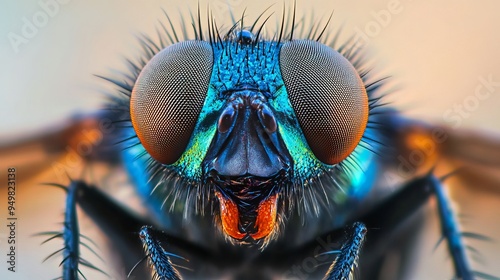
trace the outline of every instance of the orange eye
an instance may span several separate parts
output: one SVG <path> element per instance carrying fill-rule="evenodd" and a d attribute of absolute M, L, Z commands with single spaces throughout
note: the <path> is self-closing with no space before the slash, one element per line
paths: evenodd
<path fill-rule="evenodd" d="M 324 163 L 333 165 L 345 159 L 355 148 L 361 139 L 367 124 L 368 116 L 368 98 L 365 87 L 359 75 L 351 63 L 340 54 L 329 47 L 316 41 L 302 40 L 294 40 L 283 45 L 280 51 L 279 61 L 281 72 L 290 101 L 309 146 L 317 158 Z"/>
<path fill-rule="evenodd" d="M 186 41 L 169 46 L 153 57 L 142 70 L 133 88 L 130 103 L 130 113 L 133 126 L 141 143 L 152 157 L 163 164 L 171 164 L 178 160 L 186 148 L 202 108 L 207 92 L 211 76 L 213 63 L 213 50 L 209 43 L 201 41 Z"/>

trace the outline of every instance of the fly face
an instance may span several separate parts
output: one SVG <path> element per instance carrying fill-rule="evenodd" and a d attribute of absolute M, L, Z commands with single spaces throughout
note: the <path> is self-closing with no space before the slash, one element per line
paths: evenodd
<path fill-rule="evenodd" d="M 177 188 L 186 188 L 186 184 L 193 186 L 197 209 L 204 211 L 208 207 L 217 214 L 216 223 L 230 242 L 265 245 L 279 235 L 280 228 L 286 227 L 286 215 L 301 207 L 303 212 L 312 206 L 319 216 L 317 205 L 311 206 L 327 194 L 335 200 L 342 200 L 351 185 L 339 168 L 346 160 L 353 160 L 353 152 L 360 145 L 369 120 L 370 103 L 365 83 L 351 62 L 334 49 L 315 40 L 281 40 L 267 40 L 253 34 L 253 30 L 234 27 L 221 39 L 216 28 L 210 26 L 208 41 L 198 40 L 180 42 L 167 47 L 154 56 L 143 68 L 134 86 L 130 101 L 130 115 L 134 129 L 142 145 L 151 157 L 160 177 L 152 193 L 172 185 Z M 309 200 L 303 198 L 309 191 Z"/>

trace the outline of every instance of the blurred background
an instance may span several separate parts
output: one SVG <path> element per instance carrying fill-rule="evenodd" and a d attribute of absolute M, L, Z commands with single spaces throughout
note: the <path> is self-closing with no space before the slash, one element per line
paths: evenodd
<path fill-rule="evenodd" d="M 391 83 L 400 89 L 387 99 L 409 117 L 449 126 L 456 130 L 477 130 L 491 138 L 500 137 L 500 38 L 498 14 L 500 3 L 492 0 L 473 3 L 469 1 L 377 0 L 369 3 L 348 1 L 297 1 L 297 13 L 325 19 L 334 11 L 331 27 L 343 27 L 342 40 L 354 34 L 365 44 L 370 54 L 370 60 L 381 75 L 391 75 Z M 94 112 L 99 109 L 105 99 L 102 91 L 110 88 L 108 84 L 92 75 L 113 73 L 112 69 L 124 70 L 124 57 L 136 58 L 141 53 L 136 37 L 142 33 L 155 36 L 159 20 L 166 22 L 162 9 L 171 15 L 174 22 L 179 22 L 179 13 L 189 17 L 189 10 L 196 11 L 197 1 L 166 0 L 160 1 L 137 1 L 26 0 L 22 1 L 1 1 L 0 6 L 0 83 L 2 87 L 0 98 L 0 146 L 35 136 L 60 125 L 74 115 Z M 30 236 L 38 231 L 53 230 L 62 220 L 64 196 L 62 192 L 37 185 L 41 181 L 55 177 L 51 169 L 24 180 L 22 168 L 18 173 L 17 201 L 19 222 L 18 233 L 18 270 L 15 274 L 8 272 L 4 259 L 6 247 L 4 226 L 0 224 L 0 279 L 51 279 L 59 276 L 58 261 L 40 262 L 54 250 L 49 246 L 38 246 L 43 239 Z M 475 229 L 492 237 L 494 242 L 480 243 L 475 248 L 484 253 L 482 259 L 474 260 L 474 269 L 500 276 L 499 259 L 500 251 L 498 231 L 500 203 L 498 195 L 466 189 L 456 197 L 457 208 L 468 216 L 466 228 Z M 425 225 L 430 233 L 419 241 L 422 245 L 412 273 L 408 279 L 449 279 L 453 277 L 450 259 L 446 257 L 444 244 L 433 253 L 433 247 L 439 239 L 438 222 L 432 218 Z M 200 0 L 203 12 L 208 2 L 218 22 L 228 22 L 230 8 L 238 16 L 247 8 L 246 13 L 252 20 L 273 2 L 258 0 L 251 1 L 235 0 Z M 36 153 L 27 153 L 23 150 L 18 157 L 10 155 L 8 162 L 2 159 L 0 174 L 3 185 L 6 167 L 21 162 L 51 162 Z M 5 222 L 6 209 L 5 194 L 1 193 L 0 216 Z M 270 9 L 276 12 L 276 20 L 280 20 L 283 2 L 279 1 Z M 92 223 L 83 219 L 81 229 L 92 231 Z M 431 218 L 435 216 L 431 206 L 428 211 Z M 97 273 L 89 279 L 100 279 Z M 118 186 L 127 181 L 118 179 Z M 98 261 L 97 267 L 107 267 Z M 289 6 L 294 2 L 285 1 Z"/>

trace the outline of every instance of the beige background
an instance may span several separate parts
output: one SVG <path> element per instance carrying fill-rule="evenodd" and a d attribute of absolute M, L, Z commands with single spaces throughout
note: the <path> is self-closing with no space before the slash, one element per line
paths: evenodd
<path fill-rule="evenodd" d="M 104 98 L 98 91 L 107 86 L 91 74 L 108 74 L 110 69 L 123 69 L 123 56 L 133 56 L 139 51 L 135 36 L 140 33 L 153 34 L 158 20 L 165 20 L 161 8 L 172 14 L 175 21 L 179 9 L 184 15 L 190 9 L 195 10 L 197 1 L 159 1 L 93 1 L 71 0 L 59 7 L 59 11 L 24 44 L 16 52 L 8 37 L 11 32 L 21 35 L 24 17 L 30 19 L 42 9 L 38 1 L 3 1 L 0 5 L 0 86 L 0 143 L 35 134 L 76 113 L 95 111 Z M 498 19 L 499 3 L 493 0 L 473 3 L 469 1 L 382 0 L 378 1 L 298 1 L 298 12 L 314 12 L 314 18 L 327 17 L 334 10 L 333 26 L 344 24 L 344 35 L 351 35 L 358 30 L 369 30 L 370 39 L 367 44 L 371 51 L 371 58 L 379 70 L 390 76 L 401 89 L 388 98 L 409 116 L 437 123 L 446 123 L 442 114 L 472 97 L 482 77 L 492 76 L 492 81 L 500 81 L 500 23 Z M 50 279 L 58 276 L 56 260 L 43 265 L 39 262 L 51 252 L 50 248 L 38 249 L 39 240 L 28 237 L 31 233 L 34 221 L 42 222 L 40 230 L 49 230 L 61 217 L 63 196 L 57 192 L 45 191 L 36 193 L 27 182 L 22 194 L 26 197 L 18 203 L 25 221 L 20 227 L 23 237 L 20 247 L 19 271 L 14 278 L 6 272 L 4 261 L 0 267 L 0 279 Z M 476 109 L 469 111 L 458 129 L 471 128 L 483 130 L 500 136 L 500 87 L 496 87 L 486 100 L 480 101 Z M 449 279 L 453 276 L 448 268 L 450 262 L 443 254 L 444 248 L 432 254 L 432 247 L 438 238 L 437 232 L 424 242 L 420 260 L 415 265 L 415 275 L 408 279 Z M 497 210 L 493 208 L 500 201 L 485 194 L 472 198 L 482 202 L 464 212 L 472 212 L 473 219 L 488 219 L 493 224 L 498 224 Z M 248 6 L 247 14 L 253 18 L 269 5 L 269 1 L 256 1 L 228 0 L 229 5 L 238 16 Z M 491 248 L 492 254 L 486 256 L 485 264 L 473 264 L 476 269 L 500 276 L 498 261 L 499 249 L 497 242 L 480 248 Z M 211 5 L 220 23 L 228 18 L 225 0 L 213 0 Z M 397 5 L 399 12 L 393 13 L 385 26 L 377 22 L 376 15 L 389 10 L 390 5 Z M 282 1 L 272 8 L 280 17 Z M 491 209 L 489 217 L 478 214 L 481 209 Z M 1 235 L 0 252 L 4 255 L 4 235 Z M 28 259 L 29 251 L 39 254 Z M 205 7 L 207 1 L 201 1 L 201 7 Z M 498 237 L 496 231 L 488 234 Z M 369 29 L 378 26 L 379 30 Z"/>

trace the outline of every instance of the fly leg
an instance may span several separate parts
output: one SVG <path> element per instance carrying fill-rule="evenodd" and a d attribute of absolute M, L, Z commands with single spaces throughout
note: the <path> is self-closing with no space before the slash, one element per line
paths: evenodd
<path fill-rule="evenodd" d="M 370 231 L 370 239 L 382 240 L 387 239 L 388 231 L 395 228 L 402 222 L 427 202 L 430 196 L 435 196 L 437 200 L 439 216 L 443 235 L 441 240 L 446 240 L 448 244 L 448 249 L 453 261 L 454 269 L 456 278 L 468 280 L 480 275 L 490 277 L 489 275 L 479 272 L 472 271 L 465 251 L 467 247 L 463 244 L 463 238 L 467 236 L 473 237 L 478 235 L 459 232 L 458 224 L 450 207 L 450 200 L 444 191 L 444 187 L 440 179 L 431 174 L 414 179 L 405 185 L 385 202 L 359 220 L 363 221 L 368 228 L 377 228 L 377 230 Z"/>
<path fill-rule="evenodd" d="M 170 253 L 165 250 L 165 242 L 163 232 L 154 229 L 148 226 L 143 226 L 140 232 L 140 237 L 142 241 L 147 252 L 147 256 L 150 262 L 154 268 L 156 275 L 159 280 L 180 280 L 181 278 L 179 273 L 174 267 L 171 262 L 170 257 L 175 257 L 185 259 L 177 255 Z"/>
<path fill-rule="evenodd" d="M 454 214 L 450 206 L 450 200 L 444 190 L 442 183 L 434 176 L 429 176 L 429 184 L 437 199 L 438 210 L 443 237 L 441 240 L 446 239 L 450 253 L 452 257 L 455 270 L 456 277 L 465 280 L 474 279 L 474 272 L 471 270 L 465 250 L 466 247 L 463 242 L 462 234 L 458 227 L 458 222 L 454 219 Z"/>
<path fill-rule="evenodd" d="M 93 220 L 108 237 L 112 241 L 117 253 L 116 257 L 121 259 L 116 262 L 125 267 L 125 271 L 119 272 L 125 274 L 131 270 L 143 256 L 142 244 L 137 236 L 141 226 L 150 223 L 134 215 L 129 211 L 118 204 L 97 188 L 86 183 L 80 180 L 72 180 L 68 187 L 57 184 L 46 184 L 63 189 L 67 192 L 64 227 L 62 232 L 45 232 L 40 235 L 52 235 L 44 243 L 56 238 L 62 238 L 64 241 L 64 247 L 48 256 L 46 260 L 60 252 L 64 255 L 61 264 L 63 268 L 62 280 L 74 280 L 79 279 L 79 274 L 84 280 L 85 277 L 81 271 L 79 265 L 85 266 L 99 271 L 105 273 L 88 262 L 81 257 L 81 245 L 86 247 L 97 255 L 86 243 L 81 241 L 81 237 L 87 238 L 80 234 L 78 223 L 78 217 L 76 211 L 78 204 Z M 149 268 L 145 265 L 135 268 L 135 274 L 140 275 L 150 275 Z"/>
<path fill-rule="evenodd" d="M 108 237 L 113 243 L 112 245 L 125 268 L 126 273 L 133 272 L 130 279 L 148 279 L 151 275 L 151 271 L 147 263 L 139 260 L 144 259 L 144 244 L 148 251 L 148 255 L 151 259 L 154 256 L 160 266 L 153 262 L 156 272 L 159 276 L 171 266 L 170 259 L 166 262 L 162 263 L 166 256 L 177 256 L 164 250 L 167 241 L 170 249 L 183 255 L 188 255 L 196 260 L 203 260 L 210 259 L 205 250 L 185 240 L 151 228 L 143 226 L 153 224 L 151 221 L 139 217 L 115 201 L 97 187 L 89 185 L 82 181 L 74 181 L 69 189 L 73 189 L 71 199 L 68 198 L 68 207 L 75 207 L 77 202 L 82 209 L 99 227 Z M 159 278 L 168 280 L 181 278 Z M 76 217 L 70 219 L 76 222 Z M 77 278 L 63 278 L 64 280 Z"/>
<path fill-rule="evenodd" d="M 56 255 L 57 253 L 62 252 L 63 258 L 61 265 L 63 269 L 63 274 L 61 278 L 65 280 L 78 280 L 80 275 L 85 279 L 84 275 L 80 269 L 80 265 L 86 267 L 96 270 L 106 275 L 106 273 L 89 262 L 80 256 L 80 245 L 84 246 L 98 257 L 101 258 L 97 254 L 86 242 L 93 242 L 85 236 L 80 234 L 80 233 L 76 208 L 78 192 L 83 183 L 79 181 L 72 181 L 68 187 L 57 184 L 46 184 L 48 185 L 57 187 L 63 190 L 67 193 L 66 202 L 65 219 L 64 217 L 63 230 L 60 232 L 43 232 L 37 235 L 47 235 L 51 236 L 42 243 L 43 244 L 57 238 L 62 238 L 64 242 L 64 247 L 49 255 L 44 261 Z M 81 240 L 83 239 L 88 239 L 85 241 Z"/>
<path fill-rule="evenodd" d="M 111 264 L 121 266 L 124 271 L 115 271 L 120 275 L 128 273 L 137 263 L 143 256 L 142 244 L 136 236 L 142 226 L 151 222 L 136 215 L 118 203 L 98 188 L 81 181 L 78 184 L 78 189 L 76 201 L 81 208 L 97 225 L 107 236 L 112 243 L 112 247 L 116 253 L 113 257 L 119 258 L 116 262 Z M 134 275 L 150 275 L 149 268 L 145 265 L 136 267 Z"/>
<path fill-rule="evenodd" d="M 358 261 L 359 255 L 365 235 L 367 230 L 364 224 L 359 222 L 357 222 L 347 229 L 347 240 L 342 246 L 335 261 L 330 267 L 324 278 L 326 280 L 339 280 L 350 279 L 351 274 L 353 273 Z"/>

